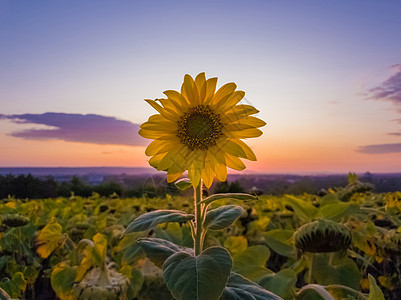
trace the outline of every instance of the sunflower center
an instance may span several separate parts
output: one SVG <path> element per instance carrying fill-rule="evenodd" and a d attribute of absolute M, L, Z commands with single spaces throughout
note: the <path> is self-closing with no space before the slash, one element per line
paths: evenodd
<path fill-rule="evenodd" d="M 220 119 L 220 115 L 213 112 L 209 105 L 199 105 L 189 109 L 185 114 L 181 116 L 178 122 L 178 128 L 177 135 L 180 139 L 182 143 L 192 150 L 199 149 L 203 150 L 207 149 L 212 145 L 216 145 L 216 141 L 222 134 L 222 125 Z"/>

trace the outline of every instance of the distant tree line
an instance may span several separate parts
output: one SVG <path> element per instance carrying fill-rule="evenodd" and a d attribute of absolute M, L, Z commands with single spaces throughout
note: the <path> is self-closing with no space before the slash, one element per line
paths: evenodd
<path fill-rule="evenodd" d="M 168 194 L 173 195 L 181 194 L 190 195 L 189 191 L 183 193 L 172 184 L 166 182 L 165 175 L 152 178 L 148 176 L 119 176 L 111 177 L 99 184 L 95 185 L 88 183 L 84 177 L 73 176 L 69 181 L 56 181 L 53 176 L 43 177 L 37 177 L 30 175 L 0 175 L 0 200 L 10 196 L 21 199 L 27 198 L 34 199 L 62 197 L 69 197 L 73 194 L 77 196 L 88 197 L 95 193 L 107 197 L 115 193 L 120 197 L 140 197 L 144 196 L 149 198 L 164 197 Z M 215 182 L 212 186 L 211 191 L 204 190 L 205 196 L 209 193 L 229 193 L 248 192 L 253 193 L 255 189 L 265 194 L 279 195 L 288 194 L 301 194 L 305 193 L 318 194 L 323 190 L 330 188 L 339 188 L 347 186 L 347 175 L 307 176 L 282 175 L 278 176 L 265 175 L 235 177 L 226 182 Z M 401 191 L 401 174 L 382 174 L 374 175 L 367 173 L 360 177 L 361 181 L 373 184 L 375 192 L 379 193 L 386 192 Z"/>
<path fill-rule="evenodd" d="M 177 188 L 170 184 L 164 186 L 142 185 L 135 187 L 125 186 L 117 182 L 111 181 L 107 181 L 93 186 L 77 176 L 73 176 L 70 181 L 57 182 L 52 176 L 41 178 L 30 175 L 21 175 L 17 176 L 11 175 L 0 176 L 0 200 L 9 197 L 14 197 L 20 199 L 28 198 L 33 199 L 37 199 L 63 197 L 69 197 L 72 195 L 88 197 L 95 193 L 106 197 L 115 194 L 121 197 L 140 197 L 145 196 L 149 198 L 160 197 L 165 197 L 167 193 L 172 194 L 178 194 Z"/>

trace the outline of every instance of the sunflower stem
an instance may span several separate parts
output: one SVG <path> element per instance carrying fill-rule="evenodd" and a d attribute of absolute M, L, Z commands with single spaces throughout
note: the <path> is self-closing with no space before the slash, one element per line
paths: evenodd
<path fill-rule="evenodd" d="M 202 249 L 202 225 L 203 221 L 202 214 L 202 204 L 200 203 L 202 200 L 202 181 L 200 180 L 197 186 L 198 187 L 194 187 L 194 197 L 195 219 L 195 230 L 194 247 L 195 255 L 199 255 L 201 253 Z"/>

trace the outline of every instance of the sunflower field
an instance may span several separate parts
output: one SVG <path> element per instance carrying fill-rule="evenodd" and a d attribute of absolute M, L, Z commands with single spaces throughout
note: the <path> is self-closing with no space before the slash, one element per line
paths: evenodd
<path fill-rule="evenodd" d="M 227 223 L 227 218 L 220 223 L 213 219 L 204 241 L 206 248 L 220 246 L 228 250 L 233 262 L 232 269 L 233 273 L 220 299 L 401 299 L 401 192 L 378 194 L 371 192 L 371 186 L 360 182 L 350 175 L 348 187 L 331 189 L 324 195 L 318 196 L 309 194 L 276 196 L 263 195 L 252 200 L 230 199 L 222 195 L 211 204 L 212 208 L 223 204 L 227 212 L 238 206 L 242 208 Z M 163 263 L 176 247 L 189 252 L 193 244 L 189 220 L 164 218 L 159 213 L 147 224 L 135 231 L 128 230 L 132 220 L 147 213 L 163 212 L 167 207 L 184 213 L 193 211 L 193 200 L 186 197 L 169 195 L 165 198 L 133 198 L 121 199 L 116 195 L 106 198 L 95 194 L 89 198 L 77 197 L 35 200 L 7 198 L 1 201 L 0 249 L 1 299 L 174 299 L 166 285 L 161 268 Z M 155 242 L 163 244 L 163 249 L 154 246 Z M 254 298 L 247 297 L 247 291 L 251 291 Z M 265 295 L 261 290 L 271 292 Z M 211 209 L 210 213 L 219 209 Z"/>

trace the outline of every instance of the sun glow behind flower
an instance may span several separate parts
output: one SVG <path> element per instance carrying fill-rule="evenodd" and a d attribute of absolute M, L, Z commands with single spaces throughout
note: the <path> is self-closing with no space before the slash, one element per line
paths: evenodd
<path fill-rule="evenodd" d="M 3 1 L 0 5 L 0 34 L 2 42 L 0 49 L 0 114 L 8 116 L 29 114 L 42 117 L 43 125 L 49 124 L 47 113 L 63 113 L 67 115 L 65 124 L 52 132 L 35 130 L 40 123 L 16 123 L 11 119 L 0 117 L 0 166 L 143 166 L 145 158 L 143 145 L 138 147 L 134 137 L 131 143 L 121 137 L 104 139 L 101 126 L 89 135 L 86 126 L 81 134 L 73 130 L 80 122 L 73 115 L 95 115 L 130 122 L 127 127 L 116 127 L 120 132 L 144 123 L 153 110 L 142 99 L 163 97 L 160 91 L 176 87 L 185 73 L 196 74 L 204 70 L 210 76 L 219 76 L 219 82 L 235 81 L 246 93 L 247 102 L 261 111 L 256 116 L 269 122 L 262 137 L 245 141 L 259 157 L 257 162 L 247 161 L 247 172 L 346 172 L 350 171 L 395 172 L 401 169 L 400 135 L 401 125 L 396 121 L 401 118 L 398 104 L 390 99 L 374 99 L 364 94 L 375 88 L 386 88 L 386 83 L 398 87 L 396 70 L 389 67 L 401 63 L 400 1 L 315 2 L 307 0 L 292 3 L 265 1 L 236 2 L 223 0 L 202 2 L 184 1 L 123 1 L 117 6 L 104 1 L 72 3 L 50 2 L 45 5 L 35 2 Z M 116 140 L 130 145 L 116 145 Z"/>

